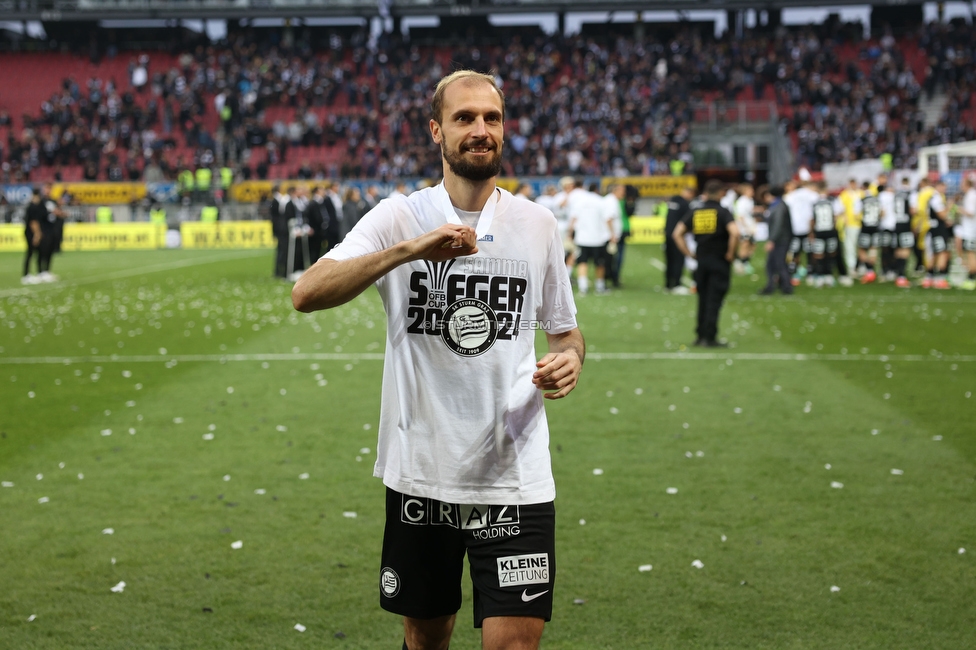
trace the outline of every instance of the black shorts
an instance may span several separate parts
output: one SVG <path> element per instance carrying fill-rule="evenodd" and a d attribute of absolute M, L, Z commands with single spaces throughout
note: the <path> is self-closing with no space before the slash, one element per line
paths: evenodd
<path fill-rule="evenodd" d="M 881 248 L 889 248 L 893 247 L 893 243 L 897 240 L 894 231 L 888 230 L 880 230 L 881 242 Z"/>
<path fill-rule="evenodd" d="M 858 236 L 858 249 L 867 250 L 873 248 L 879 248 L 881 244 L 881 236 L 876 227 L 862 227 L 862 228 Z"/>
<path fill-rule="evenodd" d="M 909 230 L 902 230 L 892 233 L 892 248 L 899 249 L 912 249 L 915 245 L 915 235 Z"/>
<path fill-rule="evenodd" d="M 811 251 L 811 243 L 807 235 L 803 235 L 799 236 L 793 236 L 790 243 L 789 252 L 795 255 L 802 251 L 809 254 Z"/>
<path fill-rule="evenodd" d="M 819 233 L 815 233 L 815 237 L 812 243 L 811 252 L 816 255 L 833 255 L 837 252 L 839 245 L 838 237 L 834 236 L 826 235 Z"/>
<path fill-rule="evenodd" d="M 474 597 L 474 626 L 481 627 L 485 618 L 500 616 L 523 616 L 551 620 L 555 571 L 555 512 L 553 503 L 515 506 L 494 506 L 450 504 L 427 498 L 409 496 L 387 488 L 386 520 L 379 585 L 381 608 L 410 618 L 429 619 L 455 614 L 461 606 L 461 583 L 464 554 L 468 554 Z"/>
<path fill-rule="evenodd" d="M 607 244 L 595 247 L 587 246 L 580 246 L 577 256 L 576 262 L 581 264 L 592 263 L 598 266 L 605 267 L 609 256 L 607 252 Z"/>

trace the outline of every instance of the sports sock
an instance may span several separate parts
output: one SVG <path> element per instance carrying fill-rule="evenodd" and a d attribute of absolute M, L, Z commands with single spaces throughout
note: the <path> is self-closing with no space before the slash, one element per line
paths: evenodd
<path fill-rule="evenodd" d="M 896 258 L 895 263 L 895 271 L 898 277 L 905 277 L 907 260 L 906 259 Z"/>
<path fill-rule="evenodd" d="M 602 292 L 606 290 L 606 284 L 604 279 L 596 279 L 595 283 L 595 287 L 597 292 Z"/>
<path fill-rule="evenodd" d="M 588 277 L 584 276 L 579 276 L 577 282 L 580 293 L 586 293 L 589 288 L 589 281 Z"/>

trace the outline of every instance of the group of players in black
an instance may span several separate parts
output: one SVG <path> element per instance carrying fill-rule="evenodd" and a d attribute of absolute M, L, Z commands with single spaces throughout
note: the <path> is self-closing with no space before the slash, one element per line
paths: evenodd
<path fill-rule="evenodd" d="M 815 181 L 791 182 L 784 187 L 764 187 L 757 194 L 761 201 L 753 207 L 751 192 L 745 193 L 747 207 L 769 227 L 766 244 L 768 284 L 758 293 L 769 296 L 778 290 L 788 295 L 806 279 L 807 285 L 818 288 L 843 284 L 889 282 L 902 289 L 916 286 L 909 278 L 909 260 L 915 256 L 914 274 L 921 277 L 917 285 L 924 288 L 949 289 L 949 262 L 954 246 L 968 266 L 968 278 L 957 285 L 960 289 L 976 290 L 976 180 L 963 179 L 963 193 L 948 201 L 945 181 L 923 179 L 915 191 L 907 177 L 892 185 L 884 174 L 873 183 L 859 185 L 855 179 L 840 195 L 830 196 L 824 183 Z M 665 231 L 665 290 L 677 294 L 697 292 L 699 301 L 696 346 L 725 347 L 717 337 L 719 313 L 731 283 L 733 262 L 742 268 L 750 266 L 756 228 L 747 214 L 739 214 L 742 203 L 728 200 L 723 183 L 711 179 L 700 197 L 689 187 L 669 200 Z M 690 290 L 682 285 L 683 270 L 689 261 L 693 269 L 694 285 Z M 853 266 L 845 257 L 854 258 Z"/>

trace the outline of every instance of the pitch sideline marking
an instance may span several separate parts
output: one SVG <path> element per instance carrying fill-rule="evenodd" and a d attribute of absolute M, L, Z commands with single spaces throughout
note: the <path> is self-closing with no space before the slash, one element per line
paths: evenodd
<path fill-rule="evenodd" d="M 256 256 L 258 251 L 249 250 L 247 251 L 235 251 L 229 254 L 204 258 L 187 258 L 182 260 L 166 262 L 125 270 L 117 271 L 76 281 L 70 281 L 36 285 L 24 287 L 0 290 L 0 298 L 31 293 L 42 290 L 72 287 L 169 270 L 226 261 L 241 258 Z M 259 253 L 267 254 L 267 249 L 261 249 Z"/>
<path fill-rule="evenodd" d="M 65 357 L 44 356 L 0 358 L 0 365 L 66 365 L 88 363 L 221 362 L 290 361 L 381 361 L 385 358 L 383 353 L 257 353 L 253 354 L 145 355 L 104 355 Z M 896 362 L 976 362 L 976 355 L 903 355 L 768 353 L 676 352 L 636 352 L 632 353 L 589 353 L 586 358 L 591 361 L 631 361 L 664 360 L 698 361 L 713 360 L 751 361 L 819 361 Z"/>

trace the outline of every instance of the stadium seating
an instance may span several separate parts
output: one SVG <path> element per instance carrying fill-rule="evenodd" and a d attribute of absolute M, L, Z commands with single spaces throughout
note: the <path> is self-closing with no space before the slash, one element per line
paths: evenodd
<path fill-rule="evenodd" d="M 824 163 L 892 152 L 897 166 L 912 166 L 919 146 L 971 138 L 976 109 L 971 27 L 929 25 L 906 37 L 859 40 L 821 28 L 793 29 L 710 42 L 692 29 L 676 30 L 670 43 L 640 43 L 625 37 L 578 36 L 489 45 L 467 52 L 462 59 L 449 45 L 422 47 L 395 42 L 379 53 L 348 45 L 342 52 L 326 51 L 309 57 L 289 56 L 262 45 L 255 63 L 253 50 L 242 50 L 240 43 L 213 48 L 208 58 L 159 52 L 125 52 L 95 64 L 85 57 L 55 52 L 0 54 L 1 111 L 8 111 L 12 125 L 0 128 L 0 159 L 11 164 L 3 173 L 9 181 L 21 166 L 12 150 L 25 136 L 23 117 L 40 120 L 42 104 L 60 96 L 68 78 L 87 96 L 89 79 L 113 82 L 119 96 L 129 93 L 134 106 L 145 111 L 155 99 L 155 137 L 163 138 L 164 103 L 172 104 L 172 140 L 158 153 L 173 175 L 180 160 L 193 165 L 222 124 L 214 104 L 222 75 L 248 73 L 251 82 L 261 78 L 262 90 L 253 104 L 243 101 L 246 89 L 229 97 L 235 108 L 233 123 L 266 131 L 268 143 L 248 146 L 239 138 L 236 162 L 269 177 L 292 176 L 305 161 L 329 175 L 414 175 L 438 172 L 439 160 L 426 135 L 426 95 L 435 79 L 453 67 L 496 68 L 508 97 L 509 173 L 518 175 L 577 172 L 607 173 L 612 165 L 632 173 L 666 173 L 666 159 L 686 147 L 693 106 L 720 99 L 775 101 L 802 163 L 816 170 Z M 29 180 L 81 180 L 85 168 L 78 157 L 53 166 L 36 154 L 51 127 L 35 128 Z M 918 130 L 917 98 L 935 87 L 947 93 L 946 115 L 932 130 Z M 142 54 L 149 56 L 149 76 L 162 74 L 166 97 L 156 96 L 151 88 L 137 94 L 129 85 L 130 65 Z M 117 145 L 112 153 L 124 171 L 130 159 L 141 169 L 145 147 Z M 187 90 L 192 114 L 180 121 L 179 90 Z M 99 179 L 107 178 L 108 151 L 98 159 Z M 297 121 L 313 114 L 320 133 Z M 194 142 L 189 128 L 194 122 L 205 137 Z M 120 124 L 110 120 L 104 128 L 113 132 Z"/>

